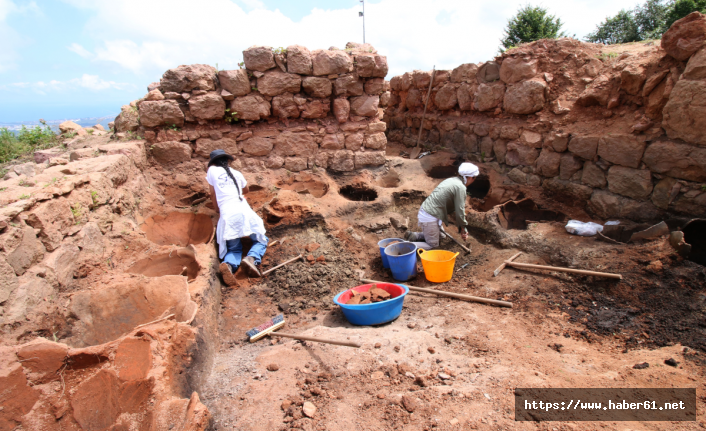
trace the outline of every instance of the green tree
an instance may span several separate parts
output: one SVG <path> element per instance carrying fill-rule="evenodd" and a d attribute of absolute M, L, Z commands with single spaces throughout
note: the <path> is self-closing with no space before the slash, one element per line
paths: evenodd
<path fill-rule="evenodd" d="M 638 36 L 639 40 L 659 39 L 665 30 L 664 23 L 670 6 L 666 4 L 661 0 L 647 0 L 644 5 L 636 7 L 633 11 L 634 20 L 637 27 Z M 706 0 L 701 0 L 705 2 Z"/>
<path fill-rule="evenodd" d="M 518 10 L 517 14 L 509 20 L 501 42 L 502 46 L 501 51 L 517 46 L 522 43 L 526 43 L 542 39 L 555 39 L 566 35 L 560 31 L 563 24 L 560 19 L 555 17 L 555 15 L 549 15 L 547 9 L 540 7 L 535 7 L 530 5 L 526 5 Z"/>
<path fill-rule="evenodd" d="M 663 26 L 664 32 L 676 21 L 695 11 L 706 13 L 706 0 L 676 0 L 670 4 L 666 13 L 665 20 Z"/>
<path fill-rule="evenodd" d="M 639 37 L 638 27 L 635 21 L 632 11 L 621 10 L 616 16 L 608 18 L 598 26 L 594 32 L 588 34 L 585 39 L 589 42 L 595 43 L 616 44 L 632 42 L 640 40 Z"/>

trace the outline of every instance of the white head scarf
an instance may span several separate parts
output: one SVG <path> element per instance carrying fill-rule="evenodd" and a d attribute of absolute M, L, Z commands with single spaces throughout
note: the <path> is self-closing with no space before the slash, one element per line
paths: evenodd
<path fill-rule="evenodd" d="M 479 174 L 479 170 L 477 166 L 471 163 L 462 163 L 459 167 L 458 174 L 463 177 L 465 184 L 468 177 L 477 177 Z"/>

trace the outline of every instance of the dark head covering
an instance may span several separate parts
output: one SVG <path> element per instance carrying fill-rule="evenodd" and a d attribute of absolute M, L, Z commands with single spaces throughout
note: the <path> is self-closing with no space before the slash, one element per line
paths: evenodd
<path fill-rule="evenodd" d="M 210 153 L 210 156 L 208 166 L 214 165 L 214 161 L 215 161 L 224 157 L 228 158 L 230 161 L 234 160 L 234 157 L 228 154 L 222 149 L 216 149 Z"/>

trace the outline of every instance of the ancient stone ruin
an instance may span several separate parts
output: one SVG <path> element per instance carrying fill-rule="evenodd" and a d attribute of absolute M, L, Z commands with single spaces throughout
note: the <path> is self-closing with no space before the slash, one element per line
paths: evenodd
<path fill-rule="evenodd" d="M 489 393 L 498 383 L 482 381 L 505 340 L 475 337 L 492 322 L 517 335 L 528 325 L 512 323 L 536 309 L 562 324 L 545 332 L 589 356 L 601 354 L 590 335 L 626 331 L 625 343 L 686 352 L 674 343 L 689 343 L 704 351 L 699 325 L 698 268 L 686 265 L 661 244 L 623 248 L 596 240 L 571 249 L 563 226 L 566 216 L 602 221 L 612 218 L 639 221 L 668 220 L 670 227 L 706 213 L 706 16 L 696 13 L 676 22 L 658 44 L 626 46 L 615 56 L 609 47 L 568 39 L 542 40 L 515 48 L 486 63 L 461 65 L 452 70 L 412 71 L 386 81 L 388 61 L 369 45 L 350 43 L 344 49 L 310 50 L 294 44 L 283 51 L 257 45 L 243 52 L 243 69 L 221 71 L 207 65 L 184 65 L 166 71 L 159 83 L 149 84 L 147 96 L 123 107 L 111 134 L 88 134 L 79 125 L 61 125 L 77 134 L 60 147 L 35 152 L 34 160 L 12 166 L 0 189 L 0 430 L 196 430 L 227 429 L 240 420 L 252 429 L 325 429 L 361 402 L 354 420 L 379 418 L 378 429 L 416 421 L 420 430 L 437 427 L 435 404 L 493 406 Z M 406 319 L 383 328 L 350 328 L 332 309 L 336 292 L 357 285 L 360 273 L 386 278 L 376 244 L 381 238 L 398 238 L 411 226 L 422 199 L 464 159 L 479 164 L 482 174 L 469 191 L 468 220 L 480 232 L 461 274 L 463 284 L 448 284 L 448 289 L 520 302 L 522 312 L 514 315 L 418 297 L 405 303 Z M 234 167 L 245 172 L 251 192 L 246 196 L 274 239 L 262 266 L 270 268 L 301 253 L 305 258 L 255 281 L 239 273 L 240 288 L 227 290 L 218 278 L 214 228 L 219 215 L 211 203 L 204 177 L 209 153 L 219 147 L 236 156 Z M 511 246 L 551 263 L 581 267 L 590 257 L 605 269 L 641 275 L 629 288 L 645 299 L 646 318 L 633 303 L 615 311 L 613 299 L 589 298 L 587 291 L 609 292 L 615 286 L 584 279 L 543 278 L 542 302 L 524 298 L 524 289 L 540 289 L 524 272 L 497 286 L 477 275 L 510 256 Z M 364 352 L 353 354 L 267 339 L 251 346 L 242 335 L 271 313 L 284 313 L 294 331 L 365 341 Z M 662 286 L 694 310 L 666 306 L 654 286 Z M 406 159 L 420 132 L 422 150 L 433 152 L 418 160 Z M 526 368 L 517 373 L 545 385 L 540 372 Z M 607 374 L 619 376 L 622 364 L 604 366 Z M 685 385 L 689 370 L 675 369 L 680 385 Z M 530 342 L 503 345 L 511 354 Z M 437 325 L 416 326 L 419 315 Z M 496 418 L 512 408 L 496 404 Z M 431 93 L 425 117 L 423 113 L 430 83 Z M 553 340 L 552 355 L 563 348 Z M 293 394 L 278 394 L 282 384 Z M 427 402 L 414 401 L 421 391 Z M 413 356 L 415 369 L 405 363 Z"/>

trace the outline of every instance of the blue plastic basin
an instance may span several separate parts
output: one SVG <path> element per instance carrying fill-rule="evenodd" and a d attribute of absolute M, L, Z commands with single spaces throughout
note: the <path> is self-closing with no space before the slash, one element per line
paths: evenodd
<path fill-rule="evenodd" d="M 383 268 L 388 269 L 390 268 L 389 262 L 385 253 L 384 250 L 390 243 L 394 241 L 401 242 L 405 242 L 405 240 L 400 238 L 388 238 L 382 240 L 378 242 L 379 249 L 382 260 Z"/>
<path fill-rule="evenodd" d="M 363 326 L 383 324 L 391 321 L 397 318 L 401 313 L 403 305 L 404 299 L 409 290 L 406 286 L 389 283 L 376 283 L 377 287 L 387 291 L 393 298 L 389 300 L 375 303 L 358 305 L 349 305 L 345 304 L 353 294 L 353 290 L 360 292 L 368 291 L 372 286 L 372 284 L 361 285 L 354 288 L 346 290 L 338 294 L 334 298 L 334 303 L 341 307 L 343 313 L 346 318 L 351 324 Z"/>
<path fill-rule="evenodd" d="M 384 249 L 387 256 L 391 271 L 394 279 L 400 281 L 406 281 L 416 276 L 417 272 L 417 255 L 416 253 L 417 247 L 414 243 L 408 242 L 403 242 L 390 245 Z"/>

